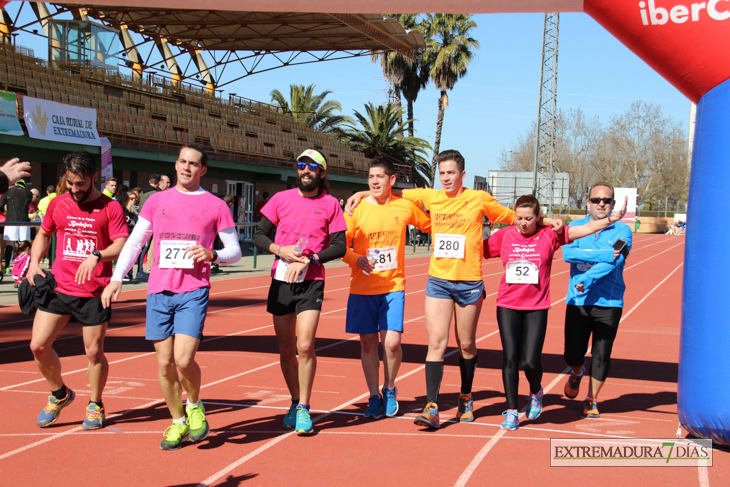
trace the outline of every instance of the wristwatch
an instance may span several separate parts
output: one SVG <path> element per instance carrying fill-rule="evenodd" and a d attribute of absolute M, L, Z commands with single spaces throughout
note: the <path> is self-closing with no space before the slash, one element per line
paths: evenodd
<path fill-rule="evenodd" d="M 91 256 L 92 255 L 98 258 L 98 262 L 96 263 L 101 262 L 102 258 L 100 251 L 96 250 L 95 250 L 91 252 Z"/>

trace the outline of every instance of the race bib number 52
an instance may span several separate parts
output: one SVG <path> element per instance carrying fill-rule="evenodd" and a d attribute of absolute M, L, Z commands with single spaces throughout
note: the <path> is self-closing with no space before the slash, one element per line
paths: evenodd
<path fill-rule="evenodd" d="M 510 284 L 538 284 L 539 280 L 539 268 L 534 262 L 526 261 L 514 261 L 506 263 L 506 282 Z"/>
<path fill-rule="evenodd" d="M 465 254 L 465 235 L 447 234 L 435 234 L 434 251 L 434 256 L 438 258 L 446 258 L 463 259 Z"/>
<path fill-rule="evenodd" d="M 159 268 L 166 268 L 193 269 L 195 264 L 192 258 L 189 257 L 184 249 L 197 245 L 196 241 L 174 240 L 161 240 L 160 245 L 160 257 Z"/>

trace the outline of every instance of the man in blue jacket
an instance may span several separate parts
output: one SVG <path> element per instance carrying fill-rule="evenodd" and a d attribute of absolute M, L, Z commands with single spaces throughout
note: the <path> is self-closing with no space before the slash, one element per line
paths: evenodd
<path fill-rule="evenodd" d="M 584 374 L 585 355 L 591 335 L 593 335 L 589 390 L 584 402 L 583 417 L 592 418 L 600 417 L 597 405 L 597 397 L 609 373 L 611 351 L 623 310 L 623 297 L 625 289 L 623 270 L 632 242 L 632 234 L 629 226 L 619 221 L 592 236 L 579 239 L 563 247 L 564 260 L 571 264 L 570 277 L 566 302 L 564 359 L 573 370 L 564 388 L 565 395 L 571 399 L 577 397 L 581 380 Z M 587 203 L 589 215 L 581 219 L 573 220 L 570 225 L 579 225 L 609 217 L 615 205 L 613 186 L 604 182 L 597 182 L 590 189 Z"/>

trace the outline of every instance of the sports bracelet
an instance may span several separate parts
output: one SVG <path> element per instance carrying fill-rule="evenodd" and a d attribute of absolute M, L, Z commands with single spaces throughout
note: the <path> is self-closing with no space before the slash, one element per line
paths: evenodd
<path fill-rule="evenodd" d="M 279 245 L 277 252 L 277 257 L 280 258 L 281 258 L 280 253 L 282 246 L 283 245 Z"/>
<path fill-rule="evenodd" d="M 210 252 L 210 261 L 213 262 L 215 261 L 217 257 L 212 248 L 207 250 Z"/>

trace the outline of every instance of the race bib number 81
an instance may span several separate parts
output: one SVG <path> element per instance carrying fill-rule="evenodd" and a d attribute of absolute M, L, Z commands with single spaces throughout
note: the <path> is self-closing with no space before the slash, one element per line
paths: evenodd
<path fill-rule="evenodd" d="M 434 252 L 434 256 L 438 258 L 448 258 L 463 259 L 465 254 L 465 235 L 447 234 L 435 234 Z"/>
<path fill-rule="evenodd" d="M 192 258 L 188 257 L 187 253 L 184 249 L 197 245 L 196 241 L 174 240 L 162 240 L 160 243 L 160 257 L 159 268 L 169 268 L 190 269 L 194 268 L 195 263 Z"/>
<path fill-rule="evenodd" d="M 538 284 L 539 280 L 539 268 L 534 262 L 526 261 L 514 261 L 506 263 L 506 282 L 510 284 Z"/>
<path fill-rule="evenodd" d="M 375 261 L 374 271 L 382 271 L 396 269 L 398 264 L 397 261 L 397 253 L 395 245 L 387 248 L 369 249 L 367 251 L 367 257 Z"/>

